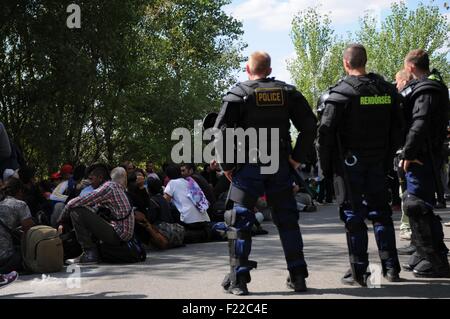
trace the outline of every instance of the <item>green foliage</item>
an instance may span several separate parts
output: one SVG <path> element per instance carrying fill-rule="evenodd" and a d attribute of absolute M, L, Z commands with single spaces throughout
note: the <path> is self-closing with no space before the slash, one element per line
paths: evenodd
<path fill-rule="evenodd" d="M 380 28 L 377 28 L 375 20 L 368 15 L 364 16 L 361 20 L 361 29 L 356 35 L 356 40 L 365 45 L 368 52 L 368 68 L 384 75 L 387 79 L 394 80 L 397 72 L 403 68 L 405 55 L 413 49 L 421 48 L 426 50 L 430 54 L 432 67 L 437 68 L 448 82 L 450 79 L 450 67 L 447 57 L 449 53 L 449 47 L 450 43 L 448 37 L 450 31 L 450 27 L 445 15 L 440 14 L 438 6 L 420 4 L 416 10 L 409 10 L 404 2 L 399 3 L 393 3 L 391 7 L 391 12 L 382 22 Z"/>
<path fill-rule="evenodd" d="M 387 80 L 394 80 L 397 72 L 403 68 L 404 59 L 408 52 L 414 49 L 423 48 L 430 54 L 432 66 L 440 71 L 448 84 L 450 80 L 450 67 L 448 59 L 450 45 L 448 36 L 450 29 L 446 16 L 441 14 L 438 6 L 419 4 L 415 10 L 409 10 L 404 2 L 392 4 L 391 11 L 378 28 L 375 18 L 368 14 L 360 19 L 360 28 L 354 36 L 350 34 L 345 41 L 336 37 L 332 28 L 329 16 L 319 14 L 317 8 L 311 8 L 298 14 L 294 19 L 292 25 L 292 37 L 297 56 L 289 65 L 289 69 L 296 84 L 313 107 L 321 93 L 336 82 L 343 75 L 342 54 L 346 44 L 352 42 L 362 43 L 366 47 L 368 54 L 368 70 L 385 76 Z"/>
<path fill-rule="evenodd" d="M 338 39 L 335 35 L 331 27 L 331 21 L 328 15 L 323 15 L 319 14 L 317 8 L 310 8 L 305 11 L 298 14 L 293 20 L 291 36 L 293 41 L 297 56 L 295 60 L 289 62 L 288 67 L 299 90 L 303 93 L 305 97 L 311 105 L 315 105 L 315 102 L 322 92 L 339 79 L 342 74 L 342 68 L 341 53 L 344 45 L 342 40 Z"/>
<path fill-rule="evenodd" d="M 114 164 L 127 158 L 139 162 L 151 157 L 155 160 L 163 160 L 170 156 L 170 133 L 174 127 L 193 127 L 193 119 L 201 119 L 207 111 L 217 108 L 223 91 L 235 80 L 234 75 L 242 59 L 242 25 L 224 13 L 222 8 L 229 0 L 76 0 L 81 9 L 81 29 L 66 28 L 67 6 L 75 1 L 33 0 L 5 0 L 0 15 L 0 118 L 15 142 L 21 146 L 29 162 L 44 172 L 52 171 L 65 161 L 90 163 L 96 161 L 103 161 Z"/>

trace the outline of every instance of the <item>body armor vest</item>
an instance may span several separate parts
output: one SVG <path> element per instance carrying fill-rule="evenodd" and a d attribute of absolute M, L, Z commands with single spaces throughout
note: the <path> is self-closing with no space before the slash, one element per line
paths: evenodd
<path fill-rule="evenodd" d="M 374 74 L 370 74 L 364 77 L 357 77 L 351 76 L 344 79 L 335 87 L 331 89 L 329 100 L 327 101 L 341 103 L 345 101 L 345 107 L 339 130 L 341 137 L 344 150 L 353 152 L 364 158 L 378 160 L 386 155 L 389 147 L 390 138 L 391 116 L 392 107 L 395 102 L 395 93 L 390 85 L 380 77 Z"/>

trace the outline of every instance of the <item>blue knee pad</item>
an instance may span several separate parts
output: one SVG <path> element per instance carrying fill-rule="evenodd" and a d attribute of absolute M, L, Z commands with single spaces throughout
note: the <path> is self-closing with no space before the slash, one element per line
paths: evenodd
<path fill-rule="evenodd" d="M 372 221 L 374 230 L 375 237 L 378 247 L 380 251 L 392 251 L 396 249 L 395 242 L 395 232 L 393 223 L 390 211 L 373 211 L 369 213 L 368 219 Z"/>
<path fill-rule="evenodd" d="M 235 214 L 234 222 L 227 232 L 229 241 L 230 257 L 232 261 L 232 267 L 234 268 L 235 274 L 239 274 L 249 272 L 252 268 L 256 268 L 256 263 L 248 260 L 251 250 L 252 241 L 251 236 L 251 230 L 256 220 L 254 213 L 248 209 L 242 206 L 236 204 L 234 208 Z"/>
<path fill-rule="evenodd" d="M 233 226 L 238 230 L 251 230 L 256 221 L 256 218 L 254 213 L 245 207 L 235 204 L 234 209 L 236 212 L 236 220 Z"/>

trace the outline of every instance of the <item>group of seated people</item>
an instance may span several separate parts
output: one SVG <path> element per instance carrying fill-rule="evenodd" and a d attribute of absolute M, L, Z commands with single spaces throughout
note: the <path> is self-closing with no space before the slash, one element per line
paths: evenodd
<path fill-rule="evenodd" d="M 166 249 L 186 244 L 222 240 L 226 240 L 226 226 L 223 222 L 226 196 L 229 186 L 228 181 L 209 169 L 200 174 L 196 172 L 196 167 L 191 164 L 169 164 L 164 166 L 164 173 L 156 174 L 153 170 L 153 164 L 149 161 L 145 170 L 137 168 L 130 162 L 126 162 L 121 166 L 111 169 L 103 164 L 95 164 L 88 167 L 81 165 L 74 168 L 68 164 L 62 166 L 58 173 L 52 174 L 51 182 L 36 183 L 33 169 L 22 167 L 3 179 L 0 186 L 0 220 L 7 228 L 0 226 L 0 274 L 5 274 L 15 270 L 22 271 L 22 263 L 20 247 L 20 233 L 16 239 L 9 230 L 20 229 L 23 234 L 36 225 L 47 225 L 57 229 L 63 241 L 66 263 L 92 264 L 103 260 L 104 247 L 108 247 L 108 260 L 114 260 L 114 251 L 119 252 L 124 243 L 137 239 L 145 249 Z M 253 234 L 267 234 L 258 223 Z M 259 223 L 264 219 L 260 213 Z M 118 252 L 117 261 L 122 256 Z"/>

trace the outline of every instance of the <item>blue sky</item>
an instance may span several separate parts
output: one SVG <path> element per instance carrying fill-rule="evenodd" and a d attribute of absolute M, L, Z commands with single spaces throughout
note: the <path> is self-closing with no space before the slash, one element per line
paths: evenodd
<path fill-rule="evenodd" d="M 344 35 L 349 31 L 353 32 L 359 28 L 359 20 L 368 10 L 380 20 L 389 13 L 391 4 L 397 0 L 326 0 L 233 0 L 232 4 L 224 8 L 226 12 L 243 22 L 244 33 L 244 40 L 248 45 L 245 55 L 257 50 L 267 51 L 272 57 L 273 76 L 287 82 L 292 82 L 289 73 L 286 68 L 286 60 L 295 57 L 294 48 L 290 36 L 291 21 L 295 14 L 300 11 L 312 6 L 319 6 L 321 12 L 329 14 L 332 20 L 332 25 L 337 35 Z M 450 3 L 450 1 L 436 0 L 432 3 L 441 7 L 441 11 L 450 18 L 450 10 L 445 10 L 444 2 Z M 419 0 L 406 0 L 406 5 L 411 9 L 417 8 Z M 239 77 L 241 81 L 247 79 L 243 72 Z M 424 0 L 423 2 L 427 4 L 430 0 Z"/>

